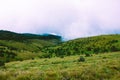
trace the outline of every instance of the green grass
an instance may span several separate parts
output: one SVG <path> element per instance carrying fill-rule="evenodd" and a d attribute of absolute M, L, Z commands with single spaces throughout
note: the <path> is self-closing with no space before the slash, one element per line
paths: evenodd
<path fill-rule="evenodd" d="M 85 55 L 80 55 L 72 56 L 61 58 L 56 57 L 54 58 L 48 58 L 40 59 L 30 60 L 20 61 L 10 62 L 5 64 L 5 68 L 0 68 L 0 80 L 120 80 L 120 52 L 114 52 L 112 53 L 106 53 L 102 54 L 94 55 L 90 57 L 85 57 Z M 85 62 L 78 62 L 78 60 L 80 56 L 82 56 L 85 58 Z"/>

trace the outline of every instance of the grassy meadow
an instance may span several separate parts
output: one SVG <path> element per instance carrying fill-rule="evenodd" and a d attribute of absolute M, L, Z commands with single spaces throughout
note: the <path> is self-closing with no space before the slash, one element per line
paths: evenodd
<path fill-rule="evenodd" d="M 120 80 L 120 34 L 106 35 L 93 36 L 93 37 L 80 38 L 72 40 L 66 41 L 62 41 L 62 37 L 57 35 L 45 34 L 46 35 L 28 34 L 23 34 L 0 30 L 0 80 Z"/>
<path fill-rule="evenodd" d="M 94 54 L 91 56 L 87 57 L 84 55 L 78 55 L 63 57 L 56 57 L 50 58 L 36 59 L 32 60 L 17 61 L 5 63 L 5 66 L 1 67 L 0 70 L 0 80 L 120 80 L 120 52 L 112 52 L 112 53 Z M 82 57 L 86 60 L 85 61 L 81 61 L 79 60 L 80 56 L 84 56 Z"/>

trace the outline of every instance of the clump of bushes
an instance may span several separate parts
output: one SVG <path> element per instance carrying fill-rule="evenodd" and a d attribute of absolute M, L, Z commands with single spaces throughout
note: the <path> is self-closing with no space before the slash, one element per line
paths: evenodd
<path fill-rule="evenodd" d="M 85 58 L 83 56 L 80 56 L 79 60 L 78 58 L 78 62 L 85 62 Z"/>

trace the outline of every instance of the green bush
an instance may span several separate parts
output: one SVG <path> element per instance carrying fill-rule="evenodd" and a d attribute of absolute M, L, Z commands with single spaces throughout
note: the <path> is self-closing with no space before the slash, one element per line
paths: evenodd
<path fill-rule="evenodd" d="M 80 56 L 79 60 L 78 58 L 78 62 L 85 62 L 85 58 L 83 56 Z"/>

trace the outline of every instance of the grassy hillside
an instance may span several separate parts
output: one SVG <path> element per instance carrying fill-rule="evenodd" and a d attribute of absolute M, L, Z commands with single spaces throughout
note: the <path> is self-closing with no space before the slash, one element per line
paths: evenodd
<path fill-rule="evenodd" d="M 6 62 L 5 67 L 0 69 L 0 80 L 120 80 L 120 52 L 116 52 L 112 53 L 107 53 L 94 55 L 90 57 L 85 57 L 85 55 L 80 55 L 72 56 L 61 58 L 56 57 L 54 58 L 49 59 L 47 58 L 42 59 L 28 60 L 22 61 L 18 61 L 7 63 Z M 81 56 L 86 60 L 82 62 L 79 60 L 80 58 L 80 56 Z"/>
<path fill-rule="evenodd" d="M 47 46 L 52 46 L 57 44 L 61 42 L 61 37 L 56 35 L 52 35 L 50 34 L 44 35 L 30 34 L 25 34 L 15 33 L 13 32 L 0 30 L 0 46 L 4 46 L 9 48 L 13 50 L 21 50 L 34 51 L 35 49 Z"/>
<path fill-rule="evenodd" d="M 43 35 L 29 34 L 21 34 L 8 31 L 2 31 L 1 29 L 0 34 L 0 61 L 3 62 L 7 62 L 17 60 L 22 60 L 33 59 L 37 57 L 38 58 L 48 58 L 58 56 L 58 57 L 62 57 L 66 56 L 82 54 L 86 54 L 86 56 L 91 56 L 89 55 L 95 54 L 107 52 L 111 52 L 120 51 L 120 35 L 106 35 L 90 37 L 85 38 L 81 38 L 73 40 L 72 40 L 62 43 L 61 38 L 60 36 L 47 34 Z"/>
<path fill-rule="evenodd" d="M 56 35 L 53 35 L 49 34 L 45 35 L 29 34 L 22 34 L 13 32 L 0 30 L 0 61 L 2 62 L 6 62 L 10 61 L 17 60 L 32 59 L 40 54 L 42 54 L 41 49 L 47 46 L 54 46 L 60 43 L 61 41 L 61 37 Z"/>
<path fill-rule="evenodd" d="M 83 38 L 81 38 L 69 41 L 63 43 L 54 47 L 50 47 L 43 49 L 43 52 L 53 54 L 56 56 L 66 56 L 80 54 L 87 54 L 85 55 L 91 54 L 95 54 L 107 52 L 111 52 L 120 51 L 120 35 L 100 35 L 102 36 L 98 36 Z"/>
<path fill-rule="evenodd" d="M 29 34 L 21 34 L 8 31 L 0 31 L 0 80 L 119 80 L 120 78 L 120 35 L 104 35 L 77 39 L 64 42 L 61 41 L 61 37 L 56 35 L 47 34 L 43 35 Z"/>

